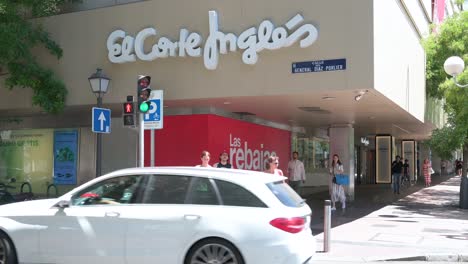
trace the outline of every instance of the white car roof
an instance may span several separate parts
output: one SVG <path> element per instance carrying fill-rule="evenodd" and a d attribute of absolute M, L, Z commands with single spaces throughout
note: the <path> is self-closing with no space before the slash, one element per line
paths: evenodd
<path fill-rule="evenodd" d="M 262 172 L 246 170 L 217 168 L 209 167 L 169 167 L 141 167 L 124 169 L 118 170 L 102 176 L 100 177 L 112 177 L 120 175 L 137 174 L 162 174 L 181 175 L 192 176 L 207 177 L 239 183 L 254 182 L 267 183 L 285 180 L 284 176 L 275 175 Z"/>

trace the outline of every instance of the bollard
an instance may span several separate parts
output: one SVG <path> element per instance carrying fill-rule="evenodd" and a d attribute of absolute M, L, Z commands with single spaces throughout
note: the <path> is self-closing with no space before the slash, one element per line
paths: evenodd
<path fill-rule="evenodd" d="M 459 197 L 459 208 L 464 209 L 468 209 L 468 179 L 466 176 L 462 176 L 461 179 Z"/>
<path fill-rule="evenodd" d="M 323 251 L 325 252 L 329 252 L 330 248 L 330 240 L 331 220 L 331 201 L 329 200 L 325 200 L 324 213 L 324 229 L 323 236 L 324 246 Z"/>

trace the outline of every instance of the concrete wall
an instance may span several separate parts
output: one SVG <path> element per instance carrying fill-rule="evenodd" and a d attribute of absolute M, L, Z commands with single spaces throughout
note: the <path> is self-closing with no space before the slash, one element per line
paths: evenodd
<path fill-rule="evenodd" d="M 389 98 L 396 104 L 423 122 L 424 118 L 425 94 L 425 54 L 423 48 L 419 42 L 419 36 L 400 1 L 396 0 L 382 1 L 374 0 L 374 63 L 375 89 Z"/>
<path fill-rule="evenodd" d="M 138 167 L 138 161 L 138 130 L 136 129 L 124 128 L 122 118 L 112 118 L 112 133 L 108 134 L 103 134 L 102 139 L 102 172 L 103 174 L 111 172 L 115 170 L 132 167 Z"/>
<path fill-rule="evenodd" d="M 430 21 L 432 22 L 432 0 L 420 0 L 422 1 L 418 1 L 421 3 L 425 13 L 428 15 Z"/>
<path fill-rule="evenodd" d="M 99 1 L 93 0 L 80 0 L 82 1 L 76 3 L 70 4 L 65 4 L 63 8 L 62 9 L 62 13 L 77 12 L 82 11 L 99 8 L 109 7 L 117 5 L 132 3 L 144 1 L 148 1 L 146 0 L 97 0 Z"/>
<path fill-rule="evenodd" d="M 400 0 L 401 3 L 405 10 L 409 15 L 412 21 L 420 36 L 425 37 L 429 35 L 430 31 L 431 13 L 428 9 L 427 2 L 429 2 L 429 6 L 431 1 L 425 1 L 426 3 L 420 1 L 410 0 Z"/>

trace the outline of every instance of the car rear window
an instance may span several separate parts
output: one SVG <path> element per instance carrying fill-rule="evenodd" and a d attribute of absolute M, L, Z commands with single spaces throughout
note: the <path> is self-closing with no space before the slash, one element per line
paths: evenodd
<path fill-rule="evenodd" d="M 305 203 L 303 199 L 288 185 L 284 182 L 282 181 L 278 181 L 276 182 L 268 183 L 267 186 L 281 202 L 285 205 L 289 207 L 302 207 Z"/>
<path fill-rule="evenodd" d="M 258 207 L 267 207 L 261 200 L 249 191 L 240 186 L 236 184 L 225 181 L 219 180 L 215 180 L 217 186 L 223 202 L 223 205 L 230 206 Z"/>

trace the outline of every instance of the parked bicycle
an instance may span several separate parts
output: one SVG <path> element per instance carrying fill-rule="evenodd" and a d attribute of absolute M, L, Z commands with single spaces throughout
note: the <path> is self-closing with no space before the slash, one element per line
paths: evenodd
<path fill-rule="evenodd" d="M 54 198 L 58 197 L 59 193 L 58 195 L 58 190 L 57 185 L 54 184 L 54 183 L 47 185 L 47 193 L 46 191 L 47 198 Z"/>
<path fill-rule="evenodd" d="M 13 194 L 7 190 L 12 189 L 16 189 L 16 187 L 9 184 L 1 183 L 0 181 L 0 205 L 10 203 L 23 201 L 32 200 L 34 199 L 34 194 L 33 196 L 32 188 L 29 182 L 24 182 L 21 186 L 20 193 L 16 194 Z M 11 179 L 10 179 L 9 183 L 14 183 L 17 181 L 13 178 Z M 28 186 L 28 191 L 24 193 L 24 187 Z"/>

